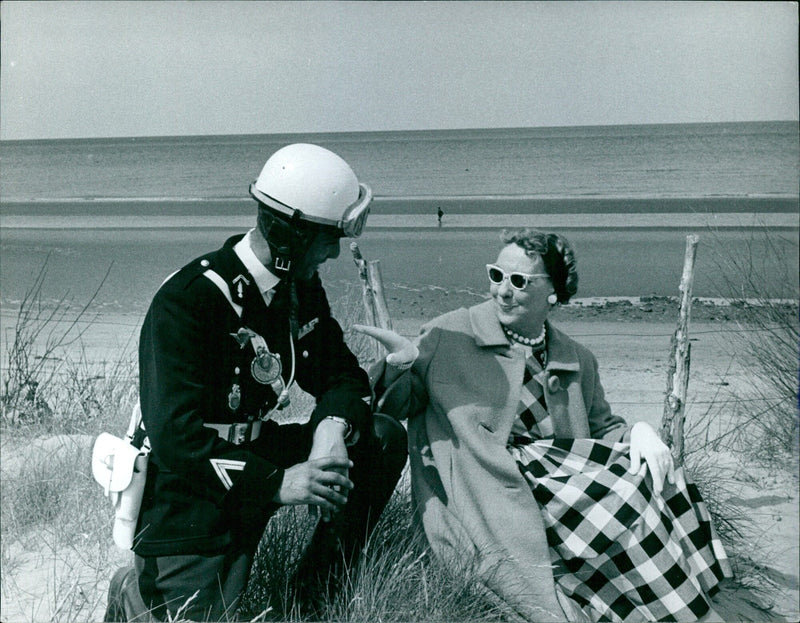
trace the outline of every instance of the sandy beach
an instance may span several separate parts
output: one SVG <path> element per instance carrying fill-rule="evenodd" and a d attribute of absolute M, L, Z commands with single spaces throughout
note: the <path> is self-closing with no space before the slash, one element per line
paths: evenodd
<path fill-rule="evenodd" d="M 164 281 L 191 263 L 253 284 L 247 261 L 229 274 L 216 251 L 261 228 L 275 259 L 286 245 L 296 275 L 304 240 L 257 215 L 264 200 L 299 228 L 304 220 L 346 226 L 355 214 L 367 225 L 318 268 L 331 309 L 364 369 L 382 356 L 379 346 L 351 326 L 365 323 L 360 257 L 379 275 L 394 330 L 411 339 L 439 315 L 488 300 L 487 262 L 496 262 L 512 229 L 537 229 L 565 239 L 580 278 L 571 303 L 550 309 L 549 321 L 595 354 L 604 392 L 614 414 L 662 430 L 674 339 L 691 258 L 690 360 L 681 463 L 700 490 L 735 569 L 736 581 L 721 585 L 719 614 L 728 621 L 800 620 L 800 445 L 797 391 L 800 212 L 796 2 L 153 2 L 2 2 L 0 169 L 0 623 L 80 623 L 104 619 L 110 576 L 135 556 L 113 544 L 112 479 L 92 474 L 92 448 L 101 432 L 124 436 L 139 396 L 138 338 L 148 307 Z M 297 515 L 311 527 L 319 514 L 304 506 L 277 509 L 255 558 L 240 618 L 255 621 L 494 621 L 515 621 L 473 580 L 488 565 L 439 565 L 412 543 L 410 476 L 407 468 L 366 556 L 365 572 L 312 614 L 293 599 L 294 549 L 304 548 Z M 306 421 L 315 399 L 294 385 L 289 407 L 269 413 L 279 423 Z M 247 366 L 214 371 L 230 388 L 226 409 L 251 414 L 250 401 L 234 405 Z M 306 378 L 301 347 L 281 356 L 285 378 Z M 243 465 L 232 456 L 211 463 L 229 490 Z M 193 461 L 173 461 L 158 442 L 149 469 L 180 471 Z M 250 522 L 249 491 L 232 491 L 222 502 Z M 190 347 L 174 370 L 196 367 Z M 485 379 L 475 401 L 498 389 Z M 209 423 L 221 414 L 208 405 L 200 410 Z M 202 468 L 182 485 L 201 485 Z M 177 504 L 175 522 L 191 514 Z M 186 520 L 187 543 L 198 525 Z M 180 339 L 201 344 L 197 331 Z M 447 501 L 461 508 L 458 490 Z M 668 581 L 678 574 L 658 567 Z M 530 603 L 533 614 L 549 604 Z M 149 436 L 159 427 L 148 417 Z"/>
<path fill-rule="evenodd" d="M 593 350 L 600 363 L 600 372 L 612 409 L 630 421 L 645 420 L 658 429 L 662 416 L 671 339 L 677 317 L 676 302 L 658 297 L 635 300 L 624 298 L 581 301 L 558 310 L 550 317 L 561 329 Z M 752 518 L 746 555 L 757 565 L 773 585 L 768 596 L 777 611 L 793 621 L 800 615 L 798 499 L 797 476 L 748 464 L 743 458 L 707 449 L 702 460 L 725 465 L 726 502 L 735 504 Z M 751 380 L 735 350 L 737 330 L 737 310 L 709 303 L 697 302 L 691 324 L 692 360 L 687 405 L 687 439 L 701 416 L 710 417 L 712 428 L 725 426 L 725 404 L 735 401 Z M 15 544 L 16 565 L 3 575 L 3 620 L 14 621 L 32 620 L 29 615 L 33 608 L 52 602 L 52 577 L 60 568 L 79 580 L 84 573 L 87 591 L 103 591 L 105 587 L 90 584 L 96 581 L 79 560 L 42 565 L 42 552 Z M 79 326 L 81 337 L 63 356 L 79 356 L 90 362 L 106 365 L 122 362 L 134 378 L 136 374 L 136 348 L 143 310 L 124 312 L 90 309 Z M 416 335 L 424 321 L 447 310 L 480 302 L 484 296 L 476 293 L 450 293 L 443 289 L 428 288 L 413 292 L 390 291 L 388 301 L 396 331 L 410 337 Z M 18 454 L 27 450 L 3 442 L 4 481 Z M 110 559 L 123 561 L 126 555 L 109 544 Z M 14 310 L 4 309 L 3 318 L 5 326 Z M 34 620 L 47 620 L 49 615 L 41 611 Z M 334 311 L 341 310 L 342 302 L 334 302 Z"/>

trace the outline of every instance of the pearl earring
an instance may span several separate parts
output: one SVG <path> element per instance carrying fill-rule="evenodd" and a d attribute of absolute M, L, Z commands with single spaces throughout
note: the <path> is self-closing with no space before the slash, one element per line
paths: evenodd
<path fill-rule="evenodd" d="M 547 298 L 548 303 L 552 306 L 556 304 L 557 302 L 557 297 L 555 293 L 551 293 Z"/>

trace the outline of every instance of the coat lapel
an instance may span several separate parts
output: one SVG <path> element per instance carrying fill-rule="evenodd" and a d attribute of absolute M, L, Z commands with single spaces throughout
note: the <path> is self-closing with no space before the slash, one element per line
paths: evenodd
<path fill-rule="evenodd" d="M 542 379 L 547 406 L 554 423 L 555 437 L 573 438 L 590 437 L 586 412 L 578 381 L 580 374 L 580 366 L 574 342 L 548 321 L 547 325 L 548 345 L 548 360 Z M 469 308 L 471 326 L 476 344 L 480 347 L 493 350 L 497 361 L 504 371 L 509 384 L 509 397 L 500 420 L 510 428 L 516 416 L 516 409 L 521 391 L 525 362 L 524 354 L 518 349 L 512 348 L 493 309 L 493 304 L 491 300 Z"/>
<path fill-rule="evenodd" d="M 262 297 L 254 278 L 236 254 L 233 247 L 243 236 L 235 236 L 227 241 L 218 253 L 214 268 L 228 284 L 233 300 L 243 307 L 241 323 L 263 334 L 266 329 L 265 323 L 268 318 L 269 310 Z"/>
<path fill-rule="evenodd" d="M 580 386 L 580 365 L 574 342 L 547 321 L 548 347 L 548 359 L 544 375 L 545 399 L 554 427 L 554 433 L 557 438 L 587 438 L 591 436 L 588 425 L 588 419 Z"/>
<path fill-rule="evenodd" d="M 475 342 L 478 347 L 491 353 L 505 378 L 497 379 L 485 378 L 485 382 L 499 386 L 504 382 L 508 387 L 508 394 L 505 404 L 497 404 L 499 412 L 494 420 L 495 432 L 501 439 L 507 439 L 517 415 L 517 406 L 519 402 L 522 388 L 525 365 L 525 356 L 522 350 L 511 346 L 493 309 L 493 304 L 491 300 L 469 308 L 470 322 Z"/>

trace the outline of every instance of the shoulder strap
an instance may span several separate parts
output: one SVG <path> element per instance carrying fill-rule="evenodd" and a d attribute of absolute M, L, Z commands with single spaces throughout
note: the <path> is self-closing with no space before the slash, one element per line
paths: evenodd
<path fill-rule="evenodd" d="M 242 306 L 234 302 L 227 282 L 217 273 L 211 269 L 207 269 L 203 274 L 206 277 L 213 283 L 215 284 L 229 302 L 237 316 L 241 318 L 243 311 Z"/>
<path fill-rule="evenodd" d="M 135 438 L 137 437 L 137 433 L 140 429 L 144 432 L 144 425 L 142 421 L 142 416 L 140 404 L 140 401 L 137 400 L 132 412 L 128 428 L 126 432 L 126 439 L 130 444 L 138 443 Z M 145 454 L 149 453 L 150 449 L 149 437 L 145 436 L 142 438 L 138 437 L 142 441 L 141 452 Z"/>

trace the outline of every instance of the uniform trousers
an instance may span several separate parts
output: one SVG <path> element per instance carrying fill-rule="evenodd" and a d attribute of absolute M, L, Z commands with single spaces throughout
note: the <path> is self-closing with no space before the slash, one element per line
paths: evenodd
<path fill-rule="evenodd" d="M 237 525 L 241 527 L 232 536 L 232 542 L 225 550 L 205 555 L 178 555 L 135 558 L 135 582 L 132 568 L 123 584 L 121 599 L 128 621 L 166 620 L 170 617 L 196 621 L 230 621 L 235 619 L 239 599 L 247 584 L 254 555 L 267 521 L 281 506 L 274 503 L 265 519 L 262 512 L 255 516 L 255 505 L 238 508 Z M 336 589 L 343 573 L 355 564 L 363 546 L 395 488 L 407 459 L 407 439 L 405 429 L 397 420 L 382 414 L 373 414 L 371 435 L 363 435 L 347 452 L 354 465 L 348 474 L 355 487 L 349 492 L 347 505 L 329 522 L 320 521 L 300 562 L 294 581 L 299 590 L 320 592 L 322 596 Z M 259 454 L 284 469 L 306 460 L 311 448 L 313 430 L 306 424 L 289 424 L 278 427 L 279 432 L 259 441 Z"/>

